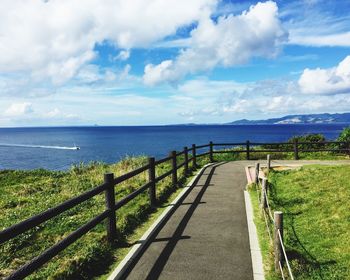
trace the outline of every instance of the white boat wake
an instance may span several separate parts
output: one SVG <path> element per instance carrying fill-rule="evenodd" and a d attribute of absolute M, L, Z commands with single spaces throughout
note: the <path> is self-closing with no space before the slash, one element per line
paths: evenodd
<path fill-rule="evenodd" d="M 36 145 L 18 144 L 14 144 L 0 143 L 0 146 L 11 147 L 19 147 L 32 148 L 36 148 L 53 149 L 70 150 L 80 150 L 80 147 L 76 146 L 71 147 L 59 146 L 52 146 L 40 145 Z"/>

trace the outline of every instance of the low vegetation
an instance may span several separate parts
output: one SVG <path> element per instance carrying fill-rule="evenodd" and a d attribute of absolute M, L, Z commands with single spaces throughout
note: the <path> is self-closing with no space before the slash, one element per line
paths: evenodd
<path fill-rule="evenodd" d="M 296 170 L 275 171 L 270 173 L 269 178 L 269 198 L 272 210 L 284 211 L 284 240 L 292 269 L 295 279 L 350 279 L 350 241 L 348 234 L 350 230 L 350 207 L 348 201 L 350 194 L 350 166 L 313 166 L 306 166 Z M 267 279 L 280 279 L 274 271 L 272 245 L 269 240 L 265 223 L 257 204 L 257 193 L 253 187 L 251 193 L 255 211 L 257 228 L 264 258 L 265 270 L 267 274 Z"/>

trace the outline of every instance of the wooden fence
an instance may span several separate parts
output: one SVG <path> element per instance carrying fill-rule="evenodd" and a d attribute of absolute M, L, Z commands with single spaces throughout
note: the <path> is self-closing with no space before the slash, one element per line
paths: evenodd
<path fill-rule="evenodd" d="M 60 241 L 18 269 L 5 279 L 22 279 L 27 276 L 46 263 L 67 247 L 103 221 L 106 220 L 106 229 L 109 242 L 114 242 L 117 233 L 116 224 L 116 211 L 142 193 L 148 190 L 150 203 L 153 207 L 157 207 L 157 194 L 156 187 L 158 182 L 169 176 L 172 176 L 172 184 L 175 188 L 178 184 L 178 178 L 177 173 L 178 169 L 183 167 L 185 176 L 189 173 L 189 165 L 195 168 L 197 164 L 197 159 L 204 156 L 209 156 L 209 160 L 213 163 L 215 154 L 224 153 L 245 153 L 248 161 L 251 153 L 262 152 L 293 152 L 295 160 L 299 158 L 299 152 L 317 152 L 322 151 L 345 152 L 349 152 L 348 143 L 344 142 L 321 142 L 313 143 L 309 142 L 301 143 L 296 142 L 292 143 L 256 143 L 248 141 L 242 143 L 212 143 L 196 146 L 194 143 L 191 148 L 185 147 L 181 152 L 172 151 L 170 156 L 157 160 L 153 157 L 149 158 L 148 164 L 119 177 L 115 178 L 113 173 L 104 174 L 104 183 L 78 196 L 66 201 L 59 205 L 29 218 L 0 232 L 0 244 L 12 239 L 25 232 L 32 229 L 70 209 L 104 192 L 106 206 L 104 211 Z M 119 201 L 115 202 L 115 186 L 143 172 L 148 172 L 148 182 Z M 172 165 L 172 169 L 157 177 L 155 172 L 156 166 L 170 161 Z M 311 148 L 303 149 L 303 145 L 309 147 L 317 144 L 316 148 Z M 198 153 L 198 150 L 202 150 L 208 148 L 207 152 Z M 330 148 L 326 145 L 335 145 L 339 148 Z M 214 149 L 214 147 L 220 147 L 225 149 Z M 177 163 L 181 157 L 183 162 Z"/>

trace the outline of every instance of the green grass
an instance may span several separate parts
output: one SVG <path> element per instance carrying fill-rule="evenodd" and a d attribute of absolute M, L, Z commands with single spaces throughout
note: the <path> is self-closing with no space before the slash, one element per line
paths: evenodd
<path fill-rule="evenodd" d="M 266 273 L 266 280 L 273 280 L 280 279 L 277 274 L 274 273 L 273 266 L 274 259 L 273 252 L 271 249 L 273 245 L 269 237 L 263 215 L 259 207 L 258 196 L 259 195 L 256 190 L 256 186 L 253 184 L 248 188 L 251 199 L 252 204 L 254 213 L 254 222 L 257 229 L 258 236 L 260 248 L 262 253 L 264 265 L 264 270 Z"/>
<path fill-rule="evenodd" d="M 272 209 L 284 211 L 284 238 L 293 273 L 296 279 L 350 279 L 350 240 L 349 236 L 350 228 L 350 206 L 349 202 L 350 192 L 350 166 L 315 166 L 304 166 L 298 170 L 271 172 L 269 176 L 270 186 L 270 201 Z M 255 212 L 260 241 L 262 248 L 267 275 L 267 279 L 274 279 L 272 249 L 266 250 L 262 244 L 266 243 L 267 234 L 260 214 Z M 253 202 L 257 199 L 252 188 L 251 193 Z M 254 206 L 257 212 L 257 205 Z"/>
<path fill-rule="evenodd" d="M 86 165 L 78 165 L 65 172 L 44 170 L 20 171 L 0 171 L 0 231 L 8 227 L 78 195 L 102 183 L 104 173 L 113 172 L 116 177 L 147 163 L 147 159 L 143 157 L 127 158 L 115 164 L 93 163 Z M 152 209 L 149 204 L 148 192 L 145 192 L 117 211 L 118 240 L 115 246 L 110 246 L 107 241 L 105 227 L 102 223 L 71 245 L 52 260 L 34 273 L 27 279 L 89 279 L 106 274 L 122 259 L 132 244 L 158 216 L 164 208 Z M 101 194 L 31 230 L 0 246 L 0 279 L 7 275 L 65 237 L 73 231 L 100 213 L 104 211 L 105 207 L 104 194 Z M 135 177 L 116 186 L 116 200 L 120 199 L 147 182 L 148 177 L 147 171 Z M 177 192 L 171 186 L 171 176 L 157 184 L 157 195 L 164 206 Z M 245 159 L 245 153 L 240 154 L 215 154 L 214 159 L 218 161 L 238 160 Z M 164 163 L 156 168 L 157 176 L 171 169 L 170 163 Z M 200 167 L 208 162 L 208 156 L 198 158 L 197 162 Z M 265 158 L 267 153 L 251 154 L 252 158 Z M 186 179 L 182 177 L 181 184 L 185 185 Z M 182 174 L 183 169 L 178 172 L 179 178 Z M 276 154 L 275 159 L 283 154 Z"/>
<path fill-rule="evenodd" d="M 147 163 L 147 159 L 143 156 L 138 158 L 127 158 L 115 164 L 109 165 L 95 162 L 88 165 L 78 165 L 65 172 L 44 170 L 20 171 L 0 171 L 0 231 L 23 220 L 61 203 L 86 191 L 103 182 L 103 174 L 107 172 L 113 172 L 116 177 L 143 165 Z M 150 207 L 148 192 L 146 191 L 117 211 L 117 219 L 118 239 L 115 246 L 110 246 L 106 239 L 105 225 L 102 223 L 67 248 L 52 260 L 34 273 L 27 279 L 89 279 L 105 273 L 125 255 L 130 246 L 130 242 L 142 234 L 140 230 L 151 223 L 161 212 L 163 208 L 154 209 Z M 0 250 L 0 279 L 4 277 L 51 246 L 94 217 L 105 210 L 104 194 L 102 193 L 41 225 L 1 245 Z M 147 182 L 149 175 L 145 172 L 116 186 L 116 200 L 120 199 Z M 169 176 L 157 184 L 157 195 L 163 206 L 172 198 L 171 194 L 178 191 L 171 186 L 171 177 Z M 170 163 L 165 163 L 156 167 L 157 176 L 171 169 Z M 182 186 L 189 180 L 183 177 L 183 167 L 177 172 Z M 200 166 L 209 160 L 205 157 L 197 162 Z"/>

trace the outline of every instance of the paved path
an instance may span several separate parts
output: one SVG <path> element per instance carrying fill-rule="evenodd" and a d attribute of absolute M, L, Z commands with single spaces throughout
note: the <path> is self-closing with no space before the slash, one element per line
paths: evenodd
<path fill-rule="evenodd" d="M 249 243 L 243 191 L 247 183 L 244 168 L 249 162 L 242 161 L 217 164 L 207 168 L 191 190 L 161 229 L 151 241 L 142 254 L 135 262 L 124 277 L 128 279 L 187 279 L 253 279 L 253 276 Z"/>

